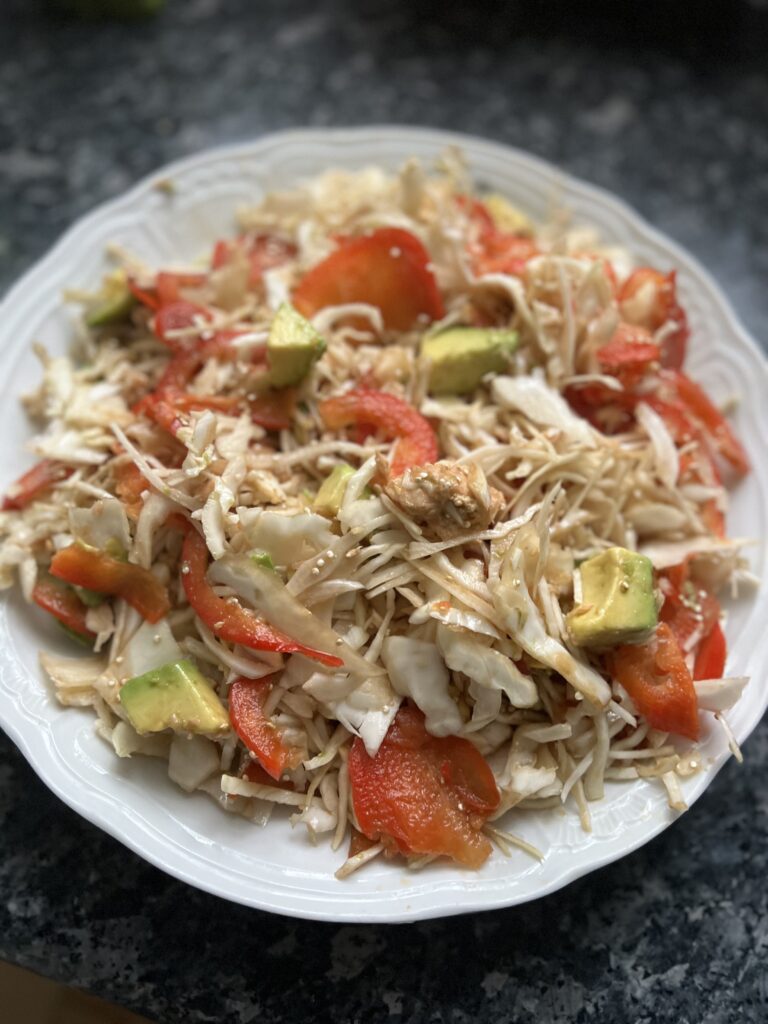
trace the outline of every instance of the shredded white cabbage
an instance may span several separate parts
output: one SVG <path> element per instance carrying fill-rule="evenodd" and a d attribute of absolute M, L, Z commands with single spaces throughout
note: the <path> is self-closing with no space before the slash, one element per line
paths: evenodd
<path fill-rule="evenodd" d="M 660 574 L 685 563 L 695 584 L 713 592 L 752 579 L 741 553 L 748 541 L 723 538 L 713 524 L 728 498 L 710 459 L 719 441 L 699 423 L 684 445 L 652 394 L 666 379 L 653 368 L 633 400 L 631 379 L 608 371 L 597 356 L 623 323 L 657 326 L 658 280 L 651 279 L 620 302 L 613 276 L 623 283 L 633 269 L 632 254 L 603 245 L 591 226 L 535 225 L 498 195 L 486 207 L 495 224 L 490 252 L 488 220 L 462 198 L 471 185 L 459 156 L 451 151 L 433 173 L 413 159 L 395 176 L 377 168 L 324 174 L 294 189 L 273 193 L 240 214 L 240 233 L 218 252 L 215 271 L 192 263 L 162 270 L 195 275 L 180 295 L 205 310 L 160 338 L 152 312 L 138 302 L 112 324 L 78 329 L 83 361 L 38 350 L 42 382 L 23 402 L 41 428 L 29 447 L 58 470 L 54 484 L 0 511 L 0 587 L 19 581 L 25 600 L 51 607 L 51 557 L 75 541 L 153 575 L 171 608 L 152 625 L 122 598 L 65 591 L 82 615 L 77 633 L 93 633 L 94 655 L 78 658 L 40 655 L 61 704 L 93 707 L 99 731 L 121 758 L 143 753 L 167 759 L 169 777 L 187 792 L 202 792 L 261 826 L 283 804 L 312 839 L 340 848 L 350 827 L 359 828 L 353 766 L 361 751 L 374 760 L 416 706 L 433 741 L 460 736 L 466 755 L 487 758 L 500 798 L 487 819 L 567 805 L 589 829 L 589 802 L 603 799 L 606 785 L 646 777 L 665 787 L 671 807 L 685 808 L 682 780 L 700 766 L 699 754 L 680 755 L 611 674 L 606 650 L 576 647 L 565 623 L 570 610 L 585 601 L 581 562 L 613 546 L 642 551 Z M 279 305 L 294 301 L 307 272 L 351 237 L 365 239 L 380 229 L 409 232 L 408 248 L 424 245 L 426 268 L 408 264 L 408 279 L 431 273 L 440 302 L 398 330 L 386 303 L 355 290 L 303 308 L 327 343 L 322 354 L 288 392 L 270 387 L 272 326 Z M 225 736 L 191 732 L 138 735 L 125 718 L 118 694 L 126 679 L 192 657 L 226 709 L 234 685 L 250 685 L 287 761 L 282 771 L 241 728 Z M 462 365 L 452 394 L 431 394 L 430 368 L 418 357 L 423 332 L 486 325 L 518 338 L 503 375 L 485 374 L 475 391 L 465 394 Z M 739 750 L 722 714 L 738 701 L 747 679 L 729 676 L 693 683 L 699 710 L 716 715 L 736 756 Z M 241 633 L 223 628 L 229 607 L 280 633 L 279 643 L 252 650 Z M 190 580 L 181 555 L 185 529 L 201 529 L 210 563 L 203 579 Z M 362 389 L 375 410 L 336 427 L 325 403 Z M 125 265 L 115 278 L 153 292 L 156 271 L 114 249 Z M 318 489 L 341 463 L 351 469 L 334 507 L 314 505 Z M 389 837 L 370 834 L 371 845 L 347 858 L 339 878 L 393 848 Z M 537 851 L 504 830 L 485 826 L 494 843 Z M 685 653 L 692 664 L 704 627 L 687 636 Z M 670 319 L 653 337 L 661 345 L 677 328 Z M 281 655 L 286 636 L 306 652 Z M 392 274 L 404 252 L 391 244 Z M 8 497 L 24 496 L 21 479 Z M 392 472 L 399 457 L 409 469 Z"/>

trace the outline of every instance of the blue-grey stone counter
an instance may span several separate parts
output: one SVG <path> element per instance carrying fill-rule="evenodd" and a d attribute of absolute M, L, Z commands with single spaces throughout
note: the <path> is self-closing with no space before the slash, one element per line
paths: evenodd
<path fill-rule="evenodd" d="M 764 3 L 660 4 L 594 4 L 474 3 L 434 5 L 422 0 L 171 0 L 159 19 L 133 24 L 58 21 L 32 0 L 4 0 L 0 14 L 0 289 L 8 286 L 75 218 L 168 160 L 211 144 L 243 139 L 286 126 L 397 122 L 454 128 L 513 143 L 618 193 L 698 257 L 725 288 L 746 325 L 765 344 L 768 339 L 768 17 Z M 719 1024 L 768 1021 L 768 726 L 764 722 L 745 746 L 746 765 L 729 764 L 698 804 L 667 832 L 630 857 L 534 904 L 506 911 L 393 928 L 310 924 L 250 911 L 195 891 L 163 875 L 57 802 L 6 738 L 0 735 L 0 957 L 121 1003 L 166 1024 L 305 1021 L 368 1022 Z"/>

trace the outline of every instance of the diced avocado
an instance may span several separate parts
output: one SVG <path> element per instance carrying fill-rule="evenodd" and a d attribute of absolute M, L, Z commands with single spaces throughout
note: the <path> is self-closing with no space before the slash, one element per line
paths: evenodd
<path fill-rule="evenodd" d="M 139 734 L 154 733 L 169 729 L 179 733 L 215 734 L 227 731 L 230 725 L 227 712 L 209 682 L 189 659 L 182 659 L 165 665 L 128 680 L 119 692 L 120 701 L 131 724 Z"/>
<path fill-rule="evenodd" d="M 494 193 L 484 197 L 483 201 L 494 222 L 495 226 L 501 231 L 522 235 L 533 235 L 533 225 L 529 218 L 503 196 Z"/>
<path fill-rule="evenodd" d="M 275 564 L 272 557 L 268 552 L 261 550 L 258 550 L 251 552 L 251 558 L 255 563 L 271 570 L 275 571 Z"/>
<path fill-rule="evenodd" d="M 273 387 L 280 388 L 296 385 L 306 376 L 315 360 L 320 357 L 325 348 L 325 342 L 308 320 L 287 303 L 283 303 L 279 308 L 272 323 L 267 343 L 267 353 L 269 368 L 269 381 Z"/>
<path fill-rule="evenodd" d="M 654 589 L 652 562 L 645 556 L 620 547 L 614 547 L 583 562 L 580 568 L 581 578 L 582 602 L 567 615 L 567 624 L 574 642 L 580 647 L 606 647 L 620 644 L 643 643 L 651 634 L 658 623 L 658 611 Z"/>
<path fill-rule="evenodd" d="M 338 514 L 346 489 L 348 481 L 355 471 L 352 467 L 345 463 L 336 465 L 330 474 L 323 482 L 313 502 L 313 510 L 321 515 L 332 518 Z"/>
<path fill-rule="evenodd" d="M 86 324 L 90 327 L 97 327 L 123 320 L 130 312 L 134 306 L 136 301 L 128 286 L 125 274 L 121 270 L 105 277 L 101 290 L 87 310 L 85 316 Z"/>
<path fill-rule="evenodd" d="M 453 327 L 437 333 L 428 335 L 422 340 L 421 353 L 431 364 L 429 388 L 433 394 L 460 394 L 470 392 L 476 388 L 485 374 L 504 371 L 507 367 L 509 355 L 517 348 L 518 336 L 516 331 L 473 327 Z"/>

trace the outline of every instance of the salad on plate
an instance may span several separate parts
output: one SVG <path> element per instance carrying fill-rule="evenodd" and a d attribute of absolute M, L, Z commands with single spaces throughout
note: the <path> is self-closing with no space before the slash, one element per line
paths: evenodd
<path fill-rule="evenodd" d="M 398 173 L 332 171 L 239 212 L 239 231 L 183 264 L 154 268 L 114 246 L 115 268 L 93 292 L 66 295 L 79 309 L 71 354 L 53 357 L 38 345 L 43 380 L 23 404 L 36 425 L 33 467 L 7 488 L 0 516 L 0 581 L 57 622 L 73 641 L 67 656 L 43 650 L 40 661 L 61 704 L 93 708 L 97 730 L 121 758 L 142 754 L 164 759 L 173 782 L 263 826 L 280 805 L 315 839 L 338 848 L 341 879 L 377 857 L 404 857 L 413 868 L 443 856 L 472 869 L 515 844 L 537 858 L 547 855 L 515 835 L 515 818 L 566 806 L 590 829 L 590 807 L 612 782 L 657 779 L 673 809 L 686 808 L 681 780 L 702 768 L 697 742 L 706 730 L 722 728 L 740 758 L 725 716 L 748 680 L 728 676 L 720 595 L 751 581 L 740 542 L 726 537 L 727 488 L 750 471 L 747 456 L 723 412 L 684 370 L 687 347 L 694 344 L 673 269 L 642 266 L 560 212 L 538 225 L 501 195 L 475 193 L 459 154 L 449 151 L 432 170 L 411 159 Z"/>

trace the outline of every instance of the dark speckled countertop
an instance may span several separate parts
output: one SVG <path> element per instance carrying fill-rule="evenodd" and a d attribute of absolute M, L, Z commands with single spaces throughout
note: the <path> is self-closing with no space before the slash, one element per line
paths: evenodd
<path fill-rule="evenodd" d="M 620 4 L 488 3 L 444 4 L 438 19 L 427 0 L 331 0 L 171 0 L 160 19 L 132 25 L 70 23 L 49 18 L 33 0 L 4 0 L 0 17 L 0 288 L 8 285 L 79 215 L 166 161 L 210 144 L 248 138 L 285 126 L 394 122 L 450 127 L 514 143 L 616 192 L 695 254 L 724 286 L 748 328 L 764 343 L 768 340 L 768 13 L 765 3 L 644 3 L 639 14 Z M 129 1006 L 165 1024 L 304 1021 L 364 1022 L 608 1022 L 612 1024 L 758 1024 L 768 1017 L 768 728 L 764 722 L 746 745 L 746 767 L 728 766 L 684 820 L 640 851 L 544 900 L 508 911 L 395 928 L 309 924 L 249 911 L 195 891 L 163 875 L 61 805 L 41 784 L 8 739 L 0 736 L 0 957 Z"/>

